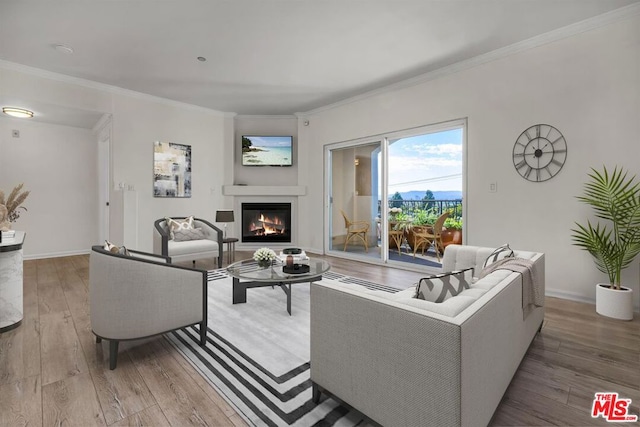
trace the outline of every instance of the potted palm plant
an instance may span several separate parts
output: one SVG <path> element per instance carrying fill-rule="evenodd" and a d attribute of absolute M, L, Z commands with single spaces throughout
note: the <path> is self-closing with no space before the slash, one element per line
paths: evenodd
<path fill-rule="evenodd" d="M 592 168 L 592 172 L 588 175 L 590 179 L 585 185 L 584 194 L 577 199 L 592 207 L 597 218 L 604 220 L 604 224 L 587 221 L 586 225 L 576 223 L 577 228 L 572 229 L 572 238 L 575 245 L 589 252 L 593 256 L 597 269 L 608 275 L 609 283 L 599 283 L 596 287 L 596 312 L 602 315 L 623 320 L 633 320 L 633 290 L 621 285 L 621 273 L 634 259 L 640 252 L 640 183 L 636 182 L 635 176 L 628 178 L 627 173 L 621 168 L 615 168 L 611 174 L 604 166 L 601 172 Z"/>

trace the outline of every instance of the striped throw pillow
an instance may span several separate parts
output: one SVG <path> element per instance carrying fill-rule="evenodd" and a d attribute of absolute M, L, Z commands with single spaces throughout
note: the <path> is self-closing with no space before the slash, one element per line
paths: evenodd
<path fill-rule="evenodd" d="M 509 257 L 514 257 L 514 252 L 509 246 L 509 244 L 505 244 L 495 249 L 489 256 L 488 256 L 483 265 L 483 268 L 485 268 L 489 265 L 499 260 Z"/>
<path fill-rule="evenodd" d="M 440 274 L 420 279 L 416 287 L 414 298 L 421 299 L 437 303 L 440 303 L 453 296 L 457 295 L 464 290 L 469 288 L 473 278 L 474 267 L 463 270 Z"/>

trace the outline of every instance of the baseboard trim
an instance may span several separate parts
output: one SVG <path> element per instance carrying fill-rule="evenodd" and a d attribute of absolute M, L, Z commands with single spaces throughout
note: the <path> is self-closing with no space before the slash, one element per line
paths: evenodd
<path fill-rule="evenodd" d="M 589 298 L 581 294 L 553 289 L 546 288 L 545 293 L 546 296 L 552 297 L 579 302 L 592 304 L 595 305 L 595 299 Z M 638 304 L 634 304 L 634 312 L 640 312 L 640 307 Z"/>
<path fill-rule="evenodd" d="M 90 250 L 78 250 L 74 251 L 70 251 L 56 252 L 37 254 L 24 255 L 24 260 L 34 260 L 39 259 L 54 258 L 70 256 L 82 255 L 86 255 L 90 253 Z"/>

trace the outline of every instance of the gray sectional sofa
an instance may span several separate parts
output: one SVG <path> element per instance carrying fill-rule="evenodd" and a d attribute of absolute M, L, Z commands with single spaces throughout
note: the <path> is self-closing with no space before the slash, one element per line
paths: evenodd
<path fill-rule="evenodd" d="M 498 269 L 475 283 L 470 288 L 440 304 L 413 298 L 414 288 L 392 294 L 325 280 L 311 285 L 311 376 L 316 401 L 323 392 L 336 397 L 385 427 L 400 426 L 474 426 L 487 425 L 536 333 L 542 327 L 544 308 L 523 303 L 523 274 Z M 443 271 L 457 270 L 473 266 L 477 275 L 494 248 L 451 245 L 446 249 L 443 260 Z M 533 261 L 534 284 L 544 296 L 544 253 L 515 251 L 515 256 Z"/>

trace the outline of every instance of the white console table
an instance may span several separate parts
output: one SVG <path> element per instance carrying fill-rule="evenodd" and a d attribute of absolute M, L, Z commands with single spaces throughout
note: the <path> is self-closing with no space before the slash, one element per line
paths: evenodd
<path fill-rule="evenodd" d="M 20 231 L 16 231 L 14 239 L 3 236 L 0 246 L 0 333 L 10 330 L 19 326 L 23 318 L 23 252 L 22 248 L 25 237 L 25 232 Z"/>

